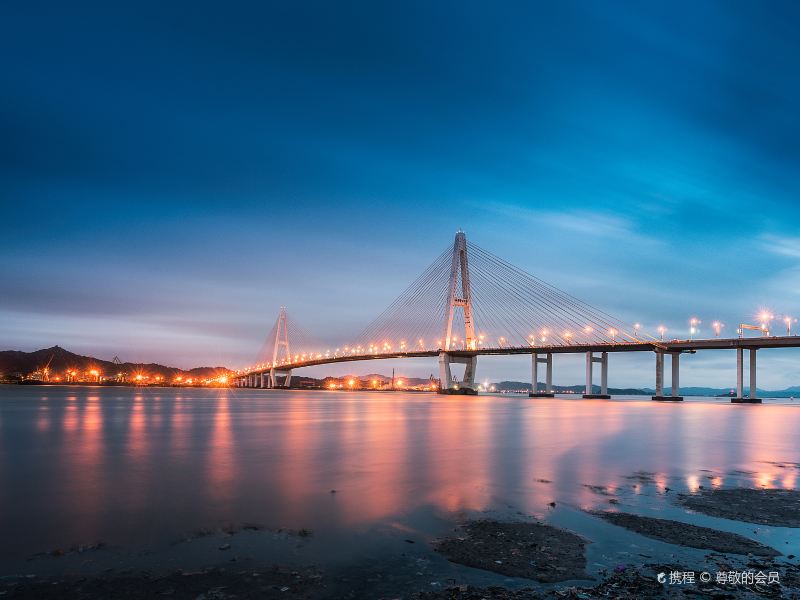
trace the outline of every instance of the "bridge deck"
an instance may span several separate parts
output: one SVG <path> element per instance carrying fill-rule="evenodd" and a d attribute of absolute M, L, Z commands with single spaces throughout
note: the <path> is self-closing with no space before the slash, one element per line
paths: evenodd
<path fill-rule="evenodd" d="M 448 350 L 449 355 L 465 357 L 488 355 L 529 355 L 534 353 L 545 354 L 559 354 L 595 352 L 634 352 L 657 351 L 670 353 L 675 352 L 694 352 L 700 350 L 743 349 L 794 348 L 800 347 L 800 336 L 771 336 L 754 338 L 719 338 L 692 340 L 646 341 L 631 343 L 578 344 L 564 345 L 484 348 L 476 350 Z M 294 369 L 329 364 L 360 361 L 411 358 L 437 357 L 442 350 L 431 350 L 366 354 L 350 354 L 296 362 L 280 365 L 277 369 Z M 247 374 L 257 374 L 271 370 L 267 368 L 247 371 Z"/>

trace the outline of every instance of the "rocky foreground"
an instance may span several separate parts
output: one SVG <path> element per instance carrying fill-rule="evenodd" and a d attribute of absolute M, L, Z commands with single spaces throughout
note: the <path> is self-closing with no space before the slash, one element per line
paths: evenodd
<path fill-rule="evenodd" d="M 585 547 L 591 541 L 549 524 L 522 519 L 514 521 L 484 520 L 466 521 L 448 537 L 436 541 L 431 548 L 452 562 L 514 578 L 508 582 L 532 581 L 529 587 L 477 587 L 455 583 L 421 591 L 389 575 L 356 569 L 344 575 L 319 569 L 291 569 L 279 567 L 219 568 L 164 573 L 140 572 L 110 573 L 94 577 L 68 576 L 57 578 L 29 576 L 0 578 L 0 600 L 111 599 L 133 600 L 157 598 L 201 600 L 215 600 L 269 598 L 317 600 L 359 598 L 431 600 L 477 600 L 600 599 L 635 600 L 691 598 L 729 599 L 768 598 L 800 599 L 800 567 L 795 556 L 739 534 L 679 522 L 610 510 L 591 512 L 593 516 L 645 536 L 675 545 L 707 550 L 701 560 L 673 563 L 620 564 L 599 574 L 599 582 L 587 584 Z M 677 497 L 676 503 L 706 514 L 774 526 L 800 527 L 800 492 L 736 489 L 732 490 L 701 490 L 696 494 Z M 534 588 L 534 580 L 546 584 Z"/>

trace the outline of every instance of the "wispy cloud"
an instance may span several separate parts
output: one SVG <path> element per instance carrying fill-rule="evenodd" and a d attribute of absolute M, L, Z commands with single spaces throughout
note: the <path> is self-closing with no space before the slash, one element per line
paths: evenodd
<path fill-rule="evenodd" d="M 634 221 L 625 216 L 598 211 L 588 210 L 545 211 L 513 204 L 500 202 L 488 203 L 483 202 L 479 207 L 515 221 L 526 221 L 541 229 L 549 229 L 578 234 L 595 238 L 623 238 L 629 241 L 634 240 L 640 243 L 659 243 L 658 239 L 647 235 Z"/>
<path fill-rule="evenodd" d="M 609 237 L 628 236 L 636 233 L 633 223 L 624 217 L 589 211 L 572 211 L 568 213 L 551 212 L 547 213 L 537 213 L 537 218 L 543 225 L 584 234 L 600 237 Z"/>
<path fill-rule="evenodd" d="M 775 254 L 795 258 L 800 258 L 800 237 L 777 236 L 770 234 L 766 234 L 761 237 L 763 248 Z"/>

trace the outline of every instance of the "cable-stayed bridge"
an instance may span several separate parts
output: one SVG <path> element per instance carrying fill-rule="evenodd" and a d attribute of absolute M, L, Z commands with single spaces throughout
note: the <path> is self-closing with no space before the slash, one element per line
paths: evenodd
<path fill-rule="evenodd" d="M 325 348 L 282 308 L 254 365 L 239 371 L 233 381 L 236 386 L 269 388 L 290 386 L 292 371 L 305 367 L 344 362 L 397 358 L 438 357 L 439 367 L 439 392 L 453 394 L 477 394 L 475 380 L 479 355 L 531 355 L 532 396 L 552 396 L 553 354 L 582 353 L 586 355 L 586 398 L 607 398 L 608 354 L 620 352 L 655 352 L 655 400 L 679 401 L 680 354 L 712 349 L 736 350 L 737 392 L 734 402 L 761 402 L 756 397 L 756 351 L 763 348 L 800 347 L 800 336 L 770 336 L 766 326 L 741 326 L 737 338 L 716 338 L 663 341 L 663 328 L 658 338 L 643 332 L 638 324 L 631 326 L 520 269 L 466 239 L 464 232 L 457 232 L 454 241 L 396 299 L 361 332 L 335 348 Z M 664 356 L 671 356 L 671 395 L 664 395 Z M 744 350 L 749 352 L 749 396 L 744 393 Z M 593 393 L 595 364 L 600 367 L 600 394 Z M 761 337 L 744 338 L 745 329 L 758 329 Z M 451 367 L 456 363 L 464 366 L 463 376 L 456 377 Z M 540 372 L 544 375 L 544 389 L 540 392 L 537 384 Z"/>

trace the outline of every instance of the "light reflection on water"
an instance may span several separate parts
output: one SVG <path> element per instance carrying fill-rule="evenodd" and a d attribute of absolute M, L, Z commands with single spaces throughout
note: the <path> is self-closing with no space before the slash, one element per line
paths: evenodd
<path fill-rule="evenodd" d="M 600 401 L 499 396 L 445 397 L 432 395 L 293 391 L 152 389 L 0 386 L 0 539 L 15 539 L 17 543 L 0 547 L 0 559 L 18 559 L 43 550 L 102 540 L 120 546 L 163 545 L 193 530 L 229 523 L 253 522 L 276 528 L 310 528 L 331 536 L 387 526 L 428 533 L 422 513 L 455 520 L 462 514 L 509 507 L 549 519 L 549 502 L 580 508 L 607 507 L 608 494 L 619 494 L 624 504 L 639 508 L 661 502 L 664 511 L 675 510 L 662 498 L 668 487 L 680 491 L 735 485 L 796 488 L 798 469 L 783 463 L 800 461 L 795 433 L 800 425 L 800 411 L 789 403 L 734 407 L 724 399 L 661 405 L 645 400 Z M 630 476 L 637 472 L 652 473 L 649 483 Z"/>

